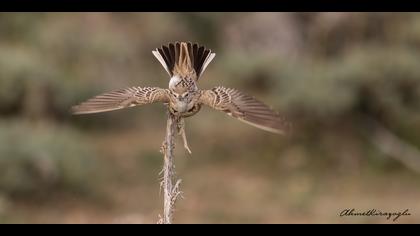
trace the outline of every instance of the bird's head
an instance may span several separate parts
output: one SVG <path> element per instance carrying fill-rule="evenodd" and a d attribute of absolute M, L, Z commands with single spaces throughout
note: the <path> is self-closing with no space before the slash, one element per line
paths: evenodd
<path fill-rule="evenodd" d="M 177 101 L 187 103 L 187 104 L 191 102 L 194 96 L 197 92 L 198 88 L 194 79 L 190 78 L 187 76 L 182 78 L 182 77 L 178 75 L 174 75 L 171 79 L 169 83 L 169 89 L 172 99 L 170 100 Z"/>

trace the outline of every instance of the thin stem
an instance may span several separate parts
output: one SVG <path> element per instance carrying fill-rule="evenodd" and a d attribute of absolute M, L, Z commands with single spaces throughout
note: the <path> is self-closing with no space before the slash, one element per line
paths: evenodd
<path fill-rule="evenodd" d="M 174 206 L 177 199 L 181 193 L 179 187 L 181 180 L 176 180 L 175 176 L 174 153 L 175 145 L 174 138 L 176 133 L 178 121 L 177 117 L 168 112 L 167 126 L 165 140 L 162 147 L 162 151 L 164 155 L 163 178 L 161 185 L 163 189 L 164 199 L 164 206 L 163 217 L 161 217 L 158 223 L 168 224 L 172 224 L 173 216 Z"/>

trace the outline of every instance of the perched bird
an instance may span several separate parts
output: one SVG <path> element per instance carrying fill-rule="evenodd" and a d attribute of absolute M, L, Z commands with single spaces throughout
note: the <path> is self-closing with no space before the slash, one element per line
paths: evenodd
<path fill-rule="evenodd" d="M 266 105 L 252 97 L 232 88 L 227 88 L 219 86 L 209 90 L 202 90 L 197 87 L 198 81 L 209 64 L 215 58 L 215 53 L 196 43 L 184 42 L 177 42 L 164 45 L 152 52 L 170 76 L 169 88 L 165 89 L 157 87 L 132 87 L 102 94 L 88 100 L 76 106 L 72 107 L 73 114 L 84 114 L 104 112 L 130 107 L 158 102 L 167 104 L 170 112 L 175 116 L 180 118 L 180 123 L 183 124 L 183 118 L 191 116 L 197 113 L 201 108 L 203 104 L 215 109 L 222 111 L 239 120 L 264 130 L 282 134 L 288 130 L 289 124 L 278 114 L 272 110 Z M 181 133 L 183 135 L 185 147 L 190 151 L 186 142 L 184 129 Z"/>

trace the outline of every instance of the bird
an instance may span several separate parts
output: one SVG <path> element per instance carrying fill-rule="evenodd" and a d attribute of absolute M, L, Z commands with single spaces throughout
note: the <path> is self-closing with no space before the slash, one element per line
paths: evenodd
<path fill-rule="evenodd" d="M 203 105 L 225 113 L 241 121 L 266 131 L 278 134 L 286 134 L 290 129 L 290 123 L 267 105 L 253 97 L 242 92 L 234 88 L 227 88 L 223 86 L 217 86 L 211 89 L 198 89 L 198 82 L 203 73 L 214 58 L 216 54 L 204 46 L 197 43 L 185 42 L 172 42 L 161 46 L 151 51 L 169 75 L 169 84 L 168 88 L 153 87 L 130 87 L 101 94 L 77 105 L 71 108 L 72 114 L 76 115 L 106 112 L 131 107 L 155 103 L 162 103 L 167 105 L 169 112 L 179 119 L 179 131 L 184 140 L 184 147 L 191 153 L 185 138 L 185 132 L 183 128 L 184 118 L 192 116 L 198 113 Z"/>

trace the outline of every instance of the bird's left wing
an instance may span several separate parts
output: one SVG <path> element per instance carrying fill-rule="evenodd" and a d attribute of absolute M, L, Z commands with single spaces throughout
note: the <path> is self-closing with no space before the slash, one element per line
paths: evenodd
<path fill-rule="evenodd" d="M 236 118 L 241 121 L 264 130 L 281 134 L 287 133 L 290 129 L 290 124 L 287 122 L 279 115 L 263 103 L 250 96 L 240 92 L 236 89 L 220 87 L 216 87 L 210 90 L 201 90 L 200 102 L 217 110 L 223 111 L 229 115 Z"/>
<path fill-rule="evenodd" d="M 88 100 L 78 105 L 72 107 L 72 114 L 87 114 L 103 112 L 111 111 L 125 108 L 130 107 L 158 102 L 168 102 L 169 100 L 166 90 L 161 88 L 155 87 L 132 87 L 124 89 L 118 90 L 102 94 Z"/>

